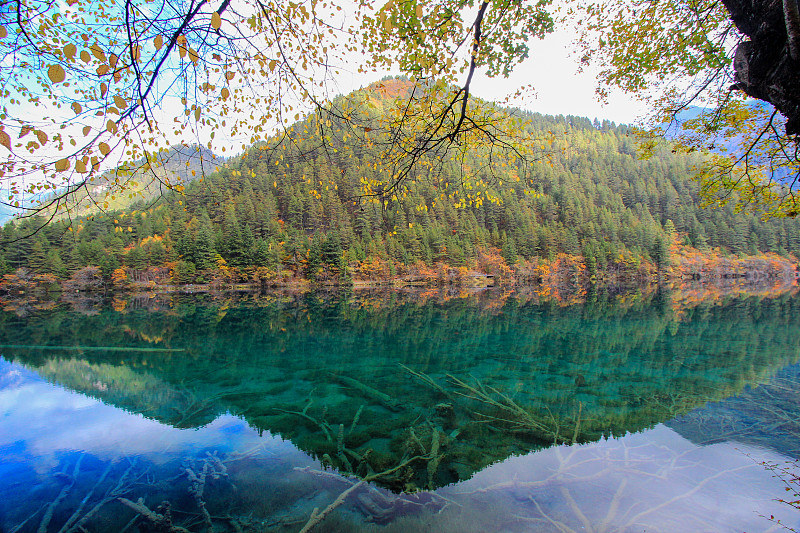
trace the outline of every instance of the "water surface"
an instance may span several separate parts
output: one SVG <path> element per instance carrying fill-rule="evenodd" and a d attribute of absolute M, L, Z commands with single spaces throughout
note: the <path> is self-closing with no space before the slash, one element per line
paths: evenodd
<path fill-rule="evenodd" d="M 776 469 L 800 456 L 798 347 L 800 299 L 789 294 L 692 302 L 666 292 L 589 295 L 585 302 L 568 306 L 530 294 L 491 292 L 453 296 L 433 291 L 420 294 L 391 293 L 161 297 L 16 306 L 0 315 L 0 531 L 102 531 L 176 529 L 227 531 L 373 530 L 390 531 L 766 531 L 779 519 L 797 528 L 798 512 L 775 499 L 785 495 Z"/>

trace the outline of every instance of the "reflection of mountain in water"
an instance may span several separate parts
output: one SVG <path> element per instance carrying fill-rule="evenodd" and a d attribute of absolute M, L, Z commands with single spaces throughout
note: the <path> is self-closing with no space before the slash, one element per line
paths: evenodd
<path fill-rule="evenodd" d="M 252 427 L 280 434 L 324 462 L 365 476 L 404 465 L 380 481 L 394 489 L 433 487 L 466 478 L 492 462 L 558 442 L 586 441 L 646 428 L 740 392 L 747 384 L 763 382 L 782 367 L 797 362 L 796 340 L 800 327 L 795 320 L 800 302 L 787 296 L 770 299 L 739 298 L 714 306 L 699 305 L 676 316 L 667 293 L 620 304 L 616 298 L 597 298 L 582 306 L 563 307 L 484 295 L 445 301 L 414 299 L 395 294 L 355 298 L 314 296 L 245 298 L 238 302 L 179 303 L 156 311 L 132 310 L 122 313 L 107 309 L 88 317 L 59 308 L 21 320 L 7 312 L 0 317 L 0 334 L 9 345 L 57 346 L 61 349 L 4 348 L 5 356 L 29 365 L 50 380 L 177 427 L 200 427 L 225 411 L 244 417 Z"/>
<path fill-rule="evenodd" d="M 699 445 L 707 445 L 731 440 L 772 449 L 793 458 L 800 458 L 800 392 L 800 365 L 792 365 L 781 370 L 767 383 L 746 387 L 739 395 L 717 402 L 711 402 L 701 408 L 694 410 L 666 424 L 686 438 Z"/>

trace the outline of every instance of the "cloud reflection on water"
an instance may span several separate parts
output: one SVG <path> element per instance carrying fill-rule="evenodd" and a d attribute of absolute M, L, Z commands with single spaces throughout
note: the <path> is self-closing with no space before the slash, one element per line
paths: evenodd
<path fill-rule="evenodd" d="M 782 485 L 758 462 L 787 460 L 774 452 L 731 442 L 699 447 L 662 424 L 651 430 L 578 446 L 561 446 L 507 459 L 480 472 L 468 480 L 437 490 L 439 494 L 455 504 L 435 515 L 396 516 L 396 527 L 414 529 L 460 530 L 539 531 L 765 531 L 772 525 L 762 516 L 776 515 L 792 526 L 800 524 L 798 513 L 774 500 L 782 494 Z M 0 361 L 0 422 L 0 465 L 25 461 L 42 477 L 52 473 L 65 453 L 82 451 L 104 461 L 116 461 L 124 457 L 139 456 L 156 465 L 206 450 L 218 450 L 222 455 L 260 447 L 260 458 L 276 457 L 295 466 L 310 465 L 318 468 L 318 463 L 283 439 L 266 434 L 261 436 L 239 419 L 226 415 L 199 429 L 177 429 L 107 405 L 95 399 L 48 384 L 23 367 Z M 265 492 L 277 481 L 266 476 L 261 483 Z M 287 502 L 288 507 L 303 513 L 303 507 Z M 359 516 L 354 504 L 348 517 Z M 375 526 L 363 522 L 357 527 L 369 529 Z"/>

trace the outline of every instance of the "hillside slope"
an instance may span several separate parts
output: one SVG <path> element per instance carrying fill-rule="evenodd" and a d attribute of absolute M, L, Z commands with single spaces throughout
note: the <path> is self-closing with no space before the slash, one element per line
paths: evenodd
<path fill-rule="evenodd" d="M 116 268 L 127 267 L 129 278 L 140 280 L 147 269 L 161 269 L 179 282 L 203 282 L 222 277 L 228 280 L 307 278 L 324 281 L 350 276 L 367 279 L 403 274 L 429 276 L 437 264 L 503 274 L 512 268 L 525 273 L 564 254 L 583 257 L 589 273 L 667 269 L 676 244 L 714 251 L 716 255 L 772 253 L 800 255 L 800 222 L 790 219 L 763 221 L 751 214 L 734 212 L 732 208 L 700 209 L 696 184 L 689 178 L 700 155 L 674 154 L 666 144 L 647 160 L 638 159 L 629 127 L 577 117 L 521 113 L 527 122 L 522 133 L 538 142 L 543 156 L 532 165 L 490 159 L 485 149 L 466 150 L 461 161 L 420 162 L 402 188 L 379 197 L 364 196 L 365 184 L 381 181 L 381 133 L 375 133 L 371 143 L 349 141 L 335 122 L 320 129 L 321 121 L 315 115 L 293 126 L 288 135 L 250 149 L 201 182 L 188 183 L 183 194 L 166 194 L 157 205 L 140 204 L 137 209 L 95 215 L 79 220 L 72 232 L 55 223 L 32 239 L 16 242 L 0 251 L 0 268 L 4 273 L 22 267 L 66 277 L 82 266 L 99 266 L 108 278 Z M 386 91 L 375 85 L 348 97 L 370 102 L 370 113 L 382 113 L 393 105 Z M 22 233 L 31 221 L 3 229 L 6 240 Z M 331 131 L 323 143 L 313 131 Z"/>

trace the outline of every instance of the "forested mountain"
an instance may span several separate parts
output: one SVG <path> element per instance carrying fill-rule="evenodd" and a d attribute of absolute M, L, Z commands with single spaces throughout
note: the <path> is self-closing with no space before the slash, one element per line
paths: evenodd
<path fill-rule="evenodd" d="M 225 160 L 203 147 L 177 145 L 166 151 L 156 153 L 148 166 L 143 159 L 126 166 L 139 170 L 130 171 L 123 166 L 99 174 L 89 180 L 85 188 L 78 188 L 74 194 L 67 195 L 60 203 L 74 206 L 70 216 L 84 216 L 97 212 L 100 208 L 105 209 L 124 208 L 131 204 L 133 199 L 151 202 L 171 187 L 189 182 L 213 172 Z M 14 207 L 7 204 L 0 204 L 0 223 L 5 223 L 15 217 L 23 216 L 38 208 L 44 218 L 49 218 L 53 211 L 48 206 L 67 191 L 62 189 L 54 192 L 40 192 L 29 196 L 20 207 Z M 66 218 L 66 213 L 57 212 L 54 218 Z M 118 184 L 123 184 L 125 188 L 124 193 L 120 189 Z"/>
<path fill-rule="evenodd" d="M 633 271 L 646 264 L 658 269 L 670 263 L 670 245 L 678 243 L 725 255 L 770 252 L 800 255 L 800 222 L 793 219 L 760 220 L 757 216 L 728 208 L 700 209 L 696 184 L 689 178 L 700 155 L 676 154 L 665 144 L 646 160 L 639 159 L 630 127 L 578 117 L 519 112 L 527 121 L 525 134 L 541 140 L 543 158 L 532 165 L 490 168 L 484 151 L 468 151 L 463 162 L 445 162 L 434 175 L 425 175 L 425 165 L 416 166 L 404 195 L 388 195 L 380 200 L 362 195 L 362 185 L 377 177 L 379 150 L 369 144 L 348 142 L 345 136 L 331 136 L 323 143 L 302 131 L 313 131 L 317 115 L 295 125 L 286 137 L 257 146 L 230 160 L 208 178 L 187 183 L 183 194 L 168 194 L 155 204 L 139 204 L 125 211 L 98 213 L 79 220 L 70 231 L 64 223 L 52 223 L 30 238 L 4 245 L 0 253 L 0 271 L 7 274 L 21 267 L 66 278 L 82 267 L 97 266 L 108 279 L 116 269 L 125 268 L 128 278 L 141 281 L 146 272 L 180 282 L 206 282 L 219 277 L 242 280 L 306 277 L 323 281 L 349 276 L 367 278 L 433 271 L 436 265 L 502 273 L 513 267 L 520 272 L 554 260 L 560 254 L 584 257 L 588 273 L 625 269 Z M 3 242 L 28 233 L 41 221 L 25 220 L 3 227 Z M 380 91 L 374 86 L 348 97 L 373 99 L 381 108 Z M 463 190 L 482 185 L 484 196 L 477 201 L 463 202 Z M 461 187 L 461 194 L 449 193 Z"/>

